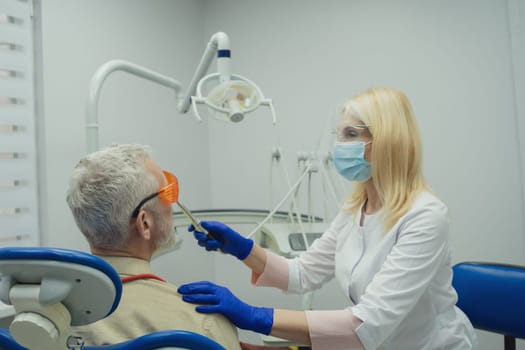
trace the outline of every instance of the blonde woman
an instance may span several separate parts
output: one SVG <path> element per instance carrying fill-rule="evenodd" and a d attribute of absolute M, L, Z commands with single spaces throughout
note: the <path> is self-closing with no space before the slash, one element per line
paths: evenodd
<path fill-rule="evenodd" d="M 457 295 L 451 284 L 452 274 L 448 236 L 449 226 L 447 208 L 431 191 L 422 174 L 422 154 L 420 136 L 410 102 L 403 92 L 388 88 L 372 88 L 354 97 L 344 104 L 338 126 L 338 139 L 332 150 L 334 166 L 344 178 L 357 182 L 353 193 L 325 233 L 299 258 L 288 260 L 271 253 L 219 222 L 203 222 L 202 226 L 217 239 L 211 239 L 199 232 L 193 232 L 199 244 L 209 250 L 220 250 L 235 256 L 252 270 L 252 282 L 258 286 L 273 286 L 288 292 L 302 293 L 320 288 L 323 284 L 335 277 L 347 294 L 349 306 L 341 310 L 325 311 L 296 311 L 250 306 L 237 299 L 227 288 L 207 282 L 190 283 L 179 288 L 185 301 L 204 305 L 195 307 L 200 313 L 222 313 L 238 327 L 311 345 L 313 349 L 333 350 L 350 349 L 459 349 L 476 349 L 477 341 L 471 323 L 456 305 Z"/>

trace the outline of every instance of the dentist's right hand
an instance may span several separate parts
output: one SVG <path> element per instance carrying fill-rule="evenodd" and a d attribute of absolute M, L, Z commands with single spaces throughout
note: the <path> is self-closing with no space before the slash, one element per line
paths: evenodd
<path fill-rule="evenodd" d="M 236 257 L 240 260 L 244 260 L 251 252 L 254 244 L 253 240 L 243 236 L 228 226 L 220 222 L 214 221 L 203 221 L 199 224 L 211 235 L 196 231 L 193 225 L 188 226 L 188 231 L 193 233 L 199 245 L 206 248 L 206 250 L 211 251 L 221 250 L 222 252 L 230 254 Z"/>
<path fill-rule="evenodd" d="M 257 307 L 247 304 L 236 297 L 228 288 L 206 281 L 200 281 L 182 285 L 178 288 L 178 292 L 182 295 L 185 302 L 197 304 L 202 304 L 195 308 L 196 311 L 207 314 L 214 313 L 219 313 L 225 316 L 236 326 L 240 328 L 268 335 L 271 331 L 273 326 L 274 308 Z"/>

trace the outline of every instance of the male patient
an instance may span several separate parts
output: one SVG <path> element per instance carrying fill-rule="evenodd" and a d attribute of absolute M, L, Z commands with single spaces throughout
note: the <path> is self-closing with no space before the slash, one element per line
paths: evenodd
<path fill-rule="evenodd" d="M 169 184 L 164 173 L 152 159 L 147 147 L 139 145 L 115 145 L 88 155 L 80 160 L 73 172 L 67 193 L 67 202 L 79 228 L 88 241 L 92 252 L 112 265 L 124 281 L 121 301 L 114 313 L 106 318 L 88 326 L 76 327 L 73 332 L 83 337 L 87 345 L 102 345 L 123 342 L 155 331 L 179 329 L 199 333 L 215 340 L 227 349 L 240 349 L 237 330 L 227 319 L 220 315 L 206 315 L 195 312 L 193 305 L 183 302 L 176 286 L 166 282 L 151 274 L 150 260 L 155 251 L 174 244 L 171 205 L 156 194 L 158 190 Z"/>

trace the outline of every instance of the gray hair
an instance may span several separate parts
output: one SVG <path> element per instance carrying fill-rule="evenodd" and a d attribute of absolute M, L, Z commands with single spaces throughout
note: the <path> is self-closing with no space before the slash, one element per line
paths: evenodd
<path fill-rule="evenodd" d="M 67 201 L 78 227 L 92 246 L 100 248 L 111 249 L 123 248 L 129 237 L 129 230 L 132 211 L 142 199 L 156 191 L 159 185 L 153 173 L 146 168 L 145 161 L 152 157 L 149 148 L 145 146 L 133 144 L 114 145 L 88 155 L 81 159 L 75 168 L 71 177 L 67 194 Z M 148 201 L 143 208 L 154 209 L 157 201 Z"/>

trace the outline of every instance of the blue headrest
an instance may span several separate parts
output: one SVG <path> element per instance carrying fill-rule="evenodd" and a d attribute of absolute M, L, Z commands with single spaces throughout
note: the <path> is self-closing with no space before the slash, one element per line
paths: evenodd
<path fill-rule="evenodd" d="M 143 350 L 147 349 L 149 350 L 158 349 L 166 347 L 174 347 L 190 349 L 209 350 L 226 350 L 226 349 L 211 339 L 199 334 L 187 331 L 174 330 L 172 331 L 164 331 L 148 334 L 126 342 L 114 345 L 95 347 L 84 347 L 84 350 Z"/>
<path fill-rule="evenodd" d="M 66 249 L 42 247 L 11 247 L 7 248 L 0 248 L 0 260 L 42 260 L 57 261 L 82 265 L 96 269 L 105 274 L 114 284 L 116 292 L 116 296 L 110 311 L 106 316 L 110 315 L 117 307 L 120 301 L 122 290 L 122 285 L 120 277 L 113 267 L 100 258 L 88 253 Z"/>
<path fill-rule="evenodd" d="M 465 312 L 475 328 L 520 338 L 525 338 L 525 267 L 520 266 L 484 263 L 460 263 L 453 267 L 453 285 L 458 294 L 458 307 Z"/>

